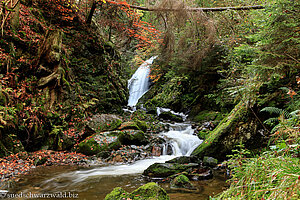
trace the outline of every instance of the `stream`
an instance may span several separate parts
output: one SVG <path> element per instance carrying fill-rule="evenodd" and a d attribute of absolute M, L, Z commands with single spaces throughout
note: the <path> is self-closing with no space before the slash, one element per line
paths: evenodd
<path fill-rule="evenodd" d="M 152 157 L 129 164 L 110 165 L 106 164 L 102 166 L 98 166 L 82 169 L 75 168 L 71 166 L 61 166 L 43 167 L 33 170 L 30 174 L 20 177 L 20 180 L 10 192 L 17 194 L 78 194 L 79 199 L 93 200 L 96 199 L 102 199 L 116 187 L 121 187 L 129 192 L 133 191 L 142 185 L 154 180 L 149 180 L 141 174 L 151 165 L 155 163 L 161 163 L 179 156 L 189 156 L 198 145 L 202 142 L 195 133 L 190 123 L 168 123 L 169 130 L 159 134 L 166 142 L 162 147 L 161 155 Z M 165 183 L 157 179 L 162 187 L 165 188 L 172 200 L 195 200 L 206 199 L 211 195 L 216 194 L 222 191 L 225 185 L 225 176 L 215 171 L 213 179 L 200 181 L 191 181 L 197 189 L 194 192 L 175 189 L 171 189 L 169 183 Z M 156 57 L 154 56 L 141 65 L 136 72 L 128 82 L 128 88 L 130 92 L 130 96 L 128 102 L 128 107 L 135 107 L 141 96 L 149 90 L 149 78 L 150 66 Z M 158 108 L 157 110 L 158 114 L 165 111 L 170 111 L 170 109 Z M 182 113 L 178 115 L 185 119 L 186 117 Z M 172 111 L 173 114 L 178 114 Z"/>
<path fill-rule="evenodd" d="M 58 167 L 46 167 L 38 168 L 29 174 L 20 178 L 20 180 L 11 192 L 19 194 L 50 194 L 63 193 L 78 194 L 79 199 L 93 200 L 96 199 L 102 199 L 116 187 L 121 187 L 127 191 L 131 192 L 149 181 L 146 177 L 142 176 L 142 172 L 150 165 L 159 162 L 164 162 L 173 158 L 184 155 L 188 156 L 202 141 L 196 136 L 190 124 L 180 123 L 170 124 L 170 131 L 160 133 L 160 136 L 164 138 L 167 142 L 162 150 L 163 155 L 142 160 L 137 161 L 132 164 L 108 165 L 93 167 L 86 169 L 74 169 L 74 167 L 68 167 L 64 166 Z M 211 195 L 221 192 L 225 184 L 225 176 L 216 172 L 213 179 L 200 181 L 191 181 L 198 189 L 194 192 L 179 191 L 174 189 L 171 189 L 169 183 L 159 183 L 168 193 L 172 200 L 182 199 L 195 200 L 206 199 Z M 167 148 L 171 148 L 173 153 L 167 156 Z"/>

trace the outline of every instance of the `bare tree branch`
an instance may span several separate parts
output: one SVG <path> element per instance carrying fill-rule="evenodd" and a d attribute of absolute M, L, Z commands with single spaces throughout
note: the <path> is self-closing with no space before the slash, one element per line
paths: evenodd
<path fill-rule="evenodd" d="M 202 11 L 205 12 L 214 12 L 218 11 L 235 10 L 244 10 L 259 9 L 263 9 L 266 7 L 259 5 L 255 5 L 253 6 L 249 6 L 231 7 L 224 7 L 206 8 L 186 8 L 185 10 L 192 12 Z M 149 8 L 140 6 L 130 5 L 118 4 L 118 2 L 110 1 L 108 2 L 110 2 L 117 5 L 124 6 L 128 6 L 131 8 L 146 11 L 158 11 L 175 12 L 183 10 L 181 9 L 171 9 L 165 8 L 167 9 L 159 8 Z"/>

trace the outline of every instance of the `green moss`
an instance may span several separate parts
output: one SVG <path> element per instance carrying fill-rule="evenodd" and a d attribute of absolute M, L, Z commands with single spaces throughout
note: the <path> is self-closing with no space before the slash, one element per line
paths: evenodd
<path fill-rule="evenodd" d="M 165 177 L 170 176 L 175 174 L 180 173 L 198 166 L 198 164 L 193 163 L 187 164 L 169 163 L 156 163 L 154 164 L 153 164 L 146 169 L 143 174 L 147 176 L 154 177 Z"/>
<path fill-rule="evenodd" d="M 100 147 L 100 145 L 93 139 L 95 138 L 91 138 L 91 139 L 84 140 L 83 142 L 79 143 L 78 148 L 78 152 L 85 154 L 83 155 L 88 155 L 88 156 L 97 154 L 98 153 L 103 150 L 107 149 L 107 146 L 104 146 Z"/>
<path fill-rule="evenodd" d="M 218 152 L 217 148 L 221 148 L 218 146 L 219 138 L 224 134 L 229 134 L 227 133 L 231 131 L 229 130 L 233 130 L 235 126 L 238 121 L 242 121 L 245 116 L 247 113 L 247 106 L 242 102 L 240 102 L 240 103 L 236 105 L 234 109 L 229 113 L 227 117 L 225 117 L 213 131 L 208 135 L 207 136 L 204 142 L 199 145 L 194 151 L 192 155 L 200 157 L 202 157 L 205 155 L 209 155 Z"/>
<path fill-rule="evenodd" d="M 0 140 L 0 157 L 4 157 L 9 155 L 9 151 L 7 149 Z"/>
<path fill-rule="evenodd" d="M 134 200 L 168 200 L 170 199 L 168 195 L 165 190 L 155 183 L 154 182 L 150 182 L 150 183 L 144 185 L 135 190 L 131 193 L 128 193 L 123 189 L 119 187 L 115 188 L 112 192 L 107 195 L 104 200 L 125 200 L 129 199 Z"/>
<path fill-rule="evenodd" d="M 217 112 L 215 111 L 205 110 L 201 112 L 198 115 L 193 118 L 193 121 L 198 122 L 217 121 L 218 122 L 222 120 L 223 119 L 225 114 L 223 113 Z"/>
<path fill-rule="evenodd" d="M 154 182 L 150 182 L 145 185 L 140 187 L 132 192 L 131 195 L 130 195 L 133 200 L 168 200 L 170 199 L 168 195 L 164 189 L 159 186 L 155 183 Z"/>
<path fill-rule="evenodd" d="M 120 131 L 118 138 L 121 143 L 121 144 L 126 145 L 144 145 L 149 143 L 148 137 L 149 136 L 142 131 L 140 130 L 125 130 L 121 132 Z"/>
<path fill-rule="evenodd" d="M 181 174 L 171 181 L 171 187 L 174 188 L 180 188 L 191 189 L 195 189 L 195 188 L 191 182 L 190 183 L 189 178 L 182 174 Z"/>
<path fill-rule="evenodd" d="M 135 120 L 135 122 L 137 125 L 140 131 L 141 130 L 144 132 L 146 132 L 148 128 L 148 126 L 146 122 L 144 121 L 139 120 Z"/>
<path fill-rule="evenodd" d="M 119 128 L 119 130 L 128 130 L 126 129 L 140 130 L 140 129 L 136 122 L 130 121 L 129 122 L 125 122 L 122 124 L 121 125 Z"/>
<path fill-rule="evenodd" d="M 116 187 L 118 188 L 114 188 L 114 190 L 110 193 L 107 195 L 106 196 L 104 200 L 120 200 L 127 199 L 129 198 L 129 194 L 123 189 L 120 187 Z"/>
<path fill-rule="evenodd" d="M 167 120 L 169 120 L 177 122 L 183 122 L 183 121 L 182 117 L 175 115 L 170 112 L 163 112 L 158 116 L 161 118 Z"/>
<path fill-rule="evenodd" d="M 206 129 L 207 130 L 202 130 L 197 133 L 199 134 L 197 134 L 200 139 L 204 139 L 212 132 L 210 131 Z"/>

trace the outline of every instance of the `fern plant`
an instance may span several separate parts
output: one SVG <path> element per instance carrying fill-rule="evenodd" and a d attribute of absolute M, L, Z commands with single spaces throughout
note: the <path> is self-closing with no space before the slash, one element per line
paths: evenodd
<path fill-rule="evenodd" d="M 289 112 L 283 109 L 278 108 L 274 107 L 266 107 L 261 110 L 261 112 L 268 112 L 268 113 L 277 115 L 276 117 L 272 117 L 264 121 L 264 123 L 273 127 L 271 131 L 273 137 L 273 141 L 275 141 L 279 140 L 279 139 L 288 141 L 290 143 L 294 143 L 298 141 L 299 139 L 300 120 L 300 110 L 296 110 L 292 112 Z"/>

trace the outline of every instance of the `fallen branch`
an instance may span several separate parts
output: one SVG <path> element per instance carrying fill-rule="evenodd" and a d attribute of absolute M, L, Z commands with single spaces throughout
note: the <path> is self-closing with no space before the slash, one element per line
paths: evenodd
<path fill-rule="evenodd" d="M 259 5 L 255 5 L 253 6 L 249 6 L 231 7 L 225 7 L 207 8 L 185 8 L 186 11 L 195 12 L 199 11 L 208 12 L 224 11 L 229 10 L 246 10 L 259 9 L 263 9 L 266 7 Z M 128 6 L 131 8 L 146 11 L 158 11 L 175 12 L 182 11 L 182 9 L 178 9 L 162 8 L 150 8 L 139 6 L 132 5 L 126 4 L 119 4 L 118 2 L 110 1 L 109 2 L 111 3 L 122 6 Z"/>

